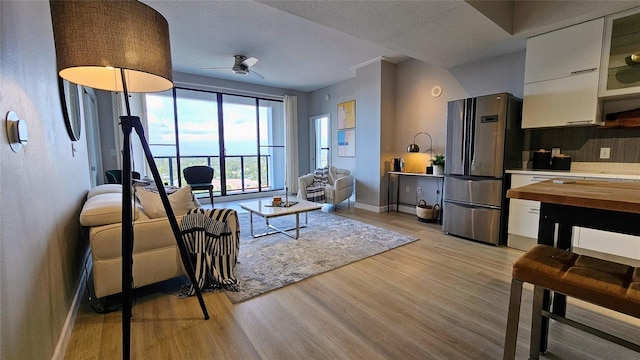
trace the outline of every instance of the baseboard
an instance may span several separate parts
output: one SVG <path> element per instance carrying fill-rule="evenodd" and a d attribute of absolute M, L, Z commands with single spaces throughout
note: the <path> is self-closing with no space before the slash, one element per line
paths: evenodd
<path fill-rule="evenodd" d="M 61 333 L 52 356 L 52 360 L 63 360 L 68 346 L 82 298 L 83 293 L 84 294 L 88 277 L 88 270 L 90 266 L 86 267 L 84 266 L 78 281 L 72 303 L 67 314 Z M 90 252 L 87 252 L 84 264 L 91 261 L 90 256 Z"/>
<path fill-rule="evenodd" d="M 356 208 L 378 213 L 386 212 L 387 207 L 385 206 L 374 206 L 366 204 L 355 202 L 354 203 L 354 207 Z"/>
<path fill-rule="evenodd" d="M 399 205 L 398 208 L 399 212 L 406 213 L 414 215 L 416 215 L 416 206 L 414 205 Z"/>

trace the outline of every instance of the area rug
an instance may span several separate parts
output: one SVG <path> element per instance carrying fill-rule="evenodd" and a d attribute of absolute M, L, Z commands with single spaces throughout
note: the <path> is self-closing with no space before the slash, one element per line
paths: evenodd
<path fill-rule="evenodd" d="M 299 239 L 294 239 L 282 234 L 276 234 L 253 239 L 250 233 L 249 213 L 239 213 L 241 229 L 239 260 L 235 270 L 240 292 L 224 291 L 232 303 L 238 303 L 264 293 L 359 260 L 417 240 L 417 239 L 397 232 L 340 216 L 320 211 L 316 211 L 308 213 L 308 227 L 300 229 Z M 295 225 L 295 216 L 286 216 L 269 220 L 272 225 L 283 228 Z M 263 218 L 254 215 L 254 230 L 256 234 L 265 232 L 267 229 Z M 300 222 L 304 224 L 304 215 L 300 215 Z"/>

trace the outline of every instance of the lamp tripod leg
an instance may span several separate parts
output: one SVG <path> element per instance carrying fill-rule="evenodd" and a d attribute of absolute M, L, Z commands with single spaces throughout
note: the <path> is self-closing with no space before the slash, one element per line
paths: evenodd
<path fill-rule="evenodd" d="M 148 143 L 144 134 L 144 130 L 138 116 L 124 116 L 120 119 L 128 118 L 139 137 L 145 154 L 146 159 L 152 173 L 153 178 L 156 185 L 174 235 L 176 242 L 178 246 L 183 264 L 191 282 L 194 286 L 195 292 L 204 316 L 205 321 L 209 319 L 209 315 L 196 279 L 194 268 L 186 247 L 181 237 L 181 233 L 174 213 L 165 190 L 157 166 L 153 157 Z"/>
<path fill-rule="evenodd" d="M 128 360 L 130 357 L 130 345 L 132 302 L 132 286 L 133 282 L 132 278 L 133 236 L 133 220 L 131 204 L 132 195 L 131 186 L 131 166 L 130 139 L 132 128 L 130 123 L 123 120 L 121 124 L 124 137 L 123 140 L 123 149 L 122 190 L 122 241 L 121 245 L 122 265 L 122 321 L 123 353 L 123 359 Z"/>

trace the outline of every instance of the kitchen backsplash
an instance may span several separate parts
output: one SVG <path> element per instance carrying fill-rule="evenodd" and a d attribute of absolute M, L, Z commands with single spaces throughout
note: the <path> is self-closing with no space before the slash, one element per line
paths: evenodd
<path fill-rule="evenodd" d="M 566 128 L 540 129 L 525 130 L 530 140 L 529 150 L 560 148 L 562 153 L 571 156 L 573 162 L 601 162 L 624 163 L 640 163 L 640 128 L 609 129 L 596 127 L 564 127 Z M 600 159 L 600 150 L 603 146 L 610 148 L 610 159 Z"/>

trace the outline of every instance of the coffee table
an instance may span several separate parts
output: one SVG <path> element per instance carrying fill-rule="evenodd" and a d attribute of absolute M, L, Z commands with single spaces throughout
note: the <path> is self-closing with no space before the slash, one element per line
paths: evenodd
<path fill-rule="evenodd" d="M 307 226 L 308 216 L 308 212 L 318 210 L 322 208 L 321 204 L 315 203 L 300 199 L 295 199 L 296 204 L 288 207 L 271 206 L 271 200 L 261 200 L 252 202 L 240 203 L 239 206 L 243 209 L 249 211 L 250 217 L 250 226 L 252 238 L 256 238 L 277 233 L 281 233 L 295 239 L 299 239 L 299 229 Z M 287 215 L 295 215 L 296 222 L 294 227 L 286 229 L 279 229 L 269 223 L 269 219 Z M 253 219 L 254 214 L 262 217 L 265 219 L 267 227 L 273 230 L 260 234 L 254 234 Z M 302 212 L 305 215 L 304 224 L 301 226 L 299 217 Z M 287 232 L 295 230 L 295 237 Z"/>

